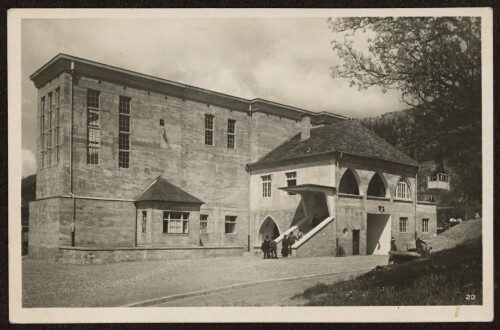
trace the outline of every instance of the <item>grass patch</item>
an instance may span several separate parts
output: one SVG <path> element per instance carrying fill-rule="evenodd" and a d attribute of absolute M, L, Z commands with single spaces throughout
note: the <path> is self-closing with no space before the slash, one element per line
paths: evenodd
<path fill-rule="evenodd" d="M 379 267 L 354 279 L 329 285 L 322 283 L 305 290 L 303 294 L 295 297 L 308 299 L 308 306 L 369 306 L 436 305 L 482 305 L 482 249 L 480 239 L 467 244 L 432 254 L 430 258 L 398 265 Z"/>

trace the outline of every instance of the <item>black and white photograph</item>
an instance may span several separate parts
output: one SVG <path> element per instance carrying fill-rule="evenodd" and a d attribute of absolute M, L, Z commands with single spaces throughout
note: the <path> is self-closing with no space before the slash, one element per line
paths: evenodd
<path fill-rule="evenodd" d="M 15 9 L 8 11 L 9 107 L 9 258 L 10 320 L 17 323 L 116 322 L 327 322 L 492 321 L 493 315 L 493 29 L 491 8 L 443 8 L 439 9 L 260 9 L 157 9 Z"/>

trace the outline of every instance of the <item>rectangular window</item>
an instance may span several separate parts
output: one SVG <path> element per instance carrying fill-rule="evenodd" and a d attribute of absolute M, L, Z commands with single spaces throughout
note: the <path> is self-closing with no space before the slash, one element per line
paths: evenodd
<path fill-rule="evenodd" d="M 200 233 L 208 233 L 208 215 L 204 214 L 201 214 L 200 217 Z"/>
<path fill-rule="evenodd" d="M 99 164 L 100 136 L 100 101 L 99 103 L 100 93 L 97 91 L 89 89 L 87 92 L 87 126 L 88 136 L 87 145 L 88 143 L 87 152 L 87 164 Z"/>
<path fill-rule="evenodd" d="M 402 180 L 400 180 L 397 185 L 396 193 L 396 197 L 399 198 L 406 199 L 410 199 L 410 192 L 409 188 L 408 183 Z"/>
<path fill-rule="evenodd" d="M 227 139 L 228 137 L 227 144 L 227 148 L 230 149 L 235 149 L 235 134 L 236 136 L 235 127 L 236 121 L 231 119 L 228 119 L 228 128 Z"/>
<path fill-rule="evenodd" d="M 400 218 L 399 223 L 399 231 L 403 233 L 407 232 L 407 219 L 406 217 L 402 218 L 404 217 Z"/>
<path fill-rule="evenodd" d="M 119 101 L 119 168 L 129 168 L 130 144 L 130 105 L 131 99 L 126 97 L 120 96 Z"/>
<path fill-rule="evenodd" d="M 214 144 L 214 138 L 213 140 L 214 134 L 214 116 L 210 114 L 205 114 L 205 145 L 208 145 L 213 146 Z"/>
<path fill-rule="evenodd" d="M 41 100 L 40 105 L 41 109 L 40 124 L 40 140 L 41 160 L 41 167 L 45 167 L 45 97 L 42 97 Z"/>
<path fill-rule="evenodd" d="M 163 211 L 163 233 L 170 233 L 189 234 L 189 213 L 185 212 L 175 212 Z"/>
<path fill-rule="evenodd" d="M 225 216 L 225 232 L 226 234 L 235 233 L 236 223 L 236 216 Z"/>
<path fill-rule="evenodd" d="M 422 232 L 427 233 L 429 232 L 429 219 L 427 218 L 423 218 L 422 221 Z"/>
<path fill-rule="evenodd" d="M 59 164 L 60 158 L 60 88 L 55 89 L 55 100 L 56 104 L 55 113 L 55 129 L 54 136 L 55 142 L 54 140 L 56 156 L 55 157 L 55 162 Z"/>
<path fill-rule="evenodd" d="M 287 172 L 289 173 L 285 173 L 287 181 L 287 185 L 288 187 L 292 187 L 297 185 L 297 176 L 296 172 Z M 287 193 L 290 195 L 296 195 L 293 193 Z"/>
<path fill-rule="evenodd" d="M 142 216 L 142 233 L 146 233 L 147 229 L 147 211 L 144 210 L 141 212 Z"/>
<path fill-rule="evenodd" d="M 271 175 L 267 175 L 265 176 L 261 176 L 262 179 L 263 197 L 271 197 Z"/>

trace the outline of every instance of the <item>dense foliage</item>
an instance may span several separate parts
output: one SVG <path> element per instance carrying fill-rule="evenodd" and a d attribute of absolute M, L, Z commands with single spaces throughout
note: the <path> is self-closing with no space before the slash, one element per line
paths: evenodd
<path fill-rule="evenodd" d="M 386 18 L 351 17 L 328 19 L 328 25 L 337 37 L 332 43 L 333 49 L 341 60 L 341 64 L 332 68 L 332 76 L 348 79 L 351 86 L 356 86 L 362 90 L 376 85 L 384 90 L 393 89 L 401 91 L 401 101 L 409 106 L 408 117 L 380 125 L 380 121 L 372 127 L 376 132 L 382 131 L 389 142 L 401 147 L 418 160 L 435 159 L 438 163 L 443 157 L 455 166 L 459 177 L 461 190 L 467 193 L 471 199 L 480 200 L 482 187 L 481 154 L 481 51 L 480 17 L 390 17 Z"/>

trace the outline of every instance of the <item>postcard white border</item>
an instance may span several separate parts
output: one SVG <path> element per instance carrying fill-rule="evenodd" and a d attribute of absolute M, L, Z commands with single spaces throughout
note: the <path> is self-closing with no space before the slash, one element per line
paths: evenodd
<path fill-rule="evenodd" d="M 492 321 L 493 317 L 493 122 L 493 10 L 489 8 L 428 8 L 424 9 L 150 9 L 12 9 L 8 11 L 8 101 L 9 227 L 9 316 L 12 323 L 53 323 L 164 322 L 446 322 Z M 133 19 L 179 17 L 191 18 L 202 17 L 222 18 L 227 17 L 338 17 L 343 16 L 480 16 L 482 20 L 482 38 L 483 166 L 483 306 L 361 307 L 215 307 L 193 308 L 178 307 L 162 308 L 22 308 L 21 247 L 20 223 L 21 187 L 21 25 L 21 19 L 90 18 L 128 18 Z"/>

